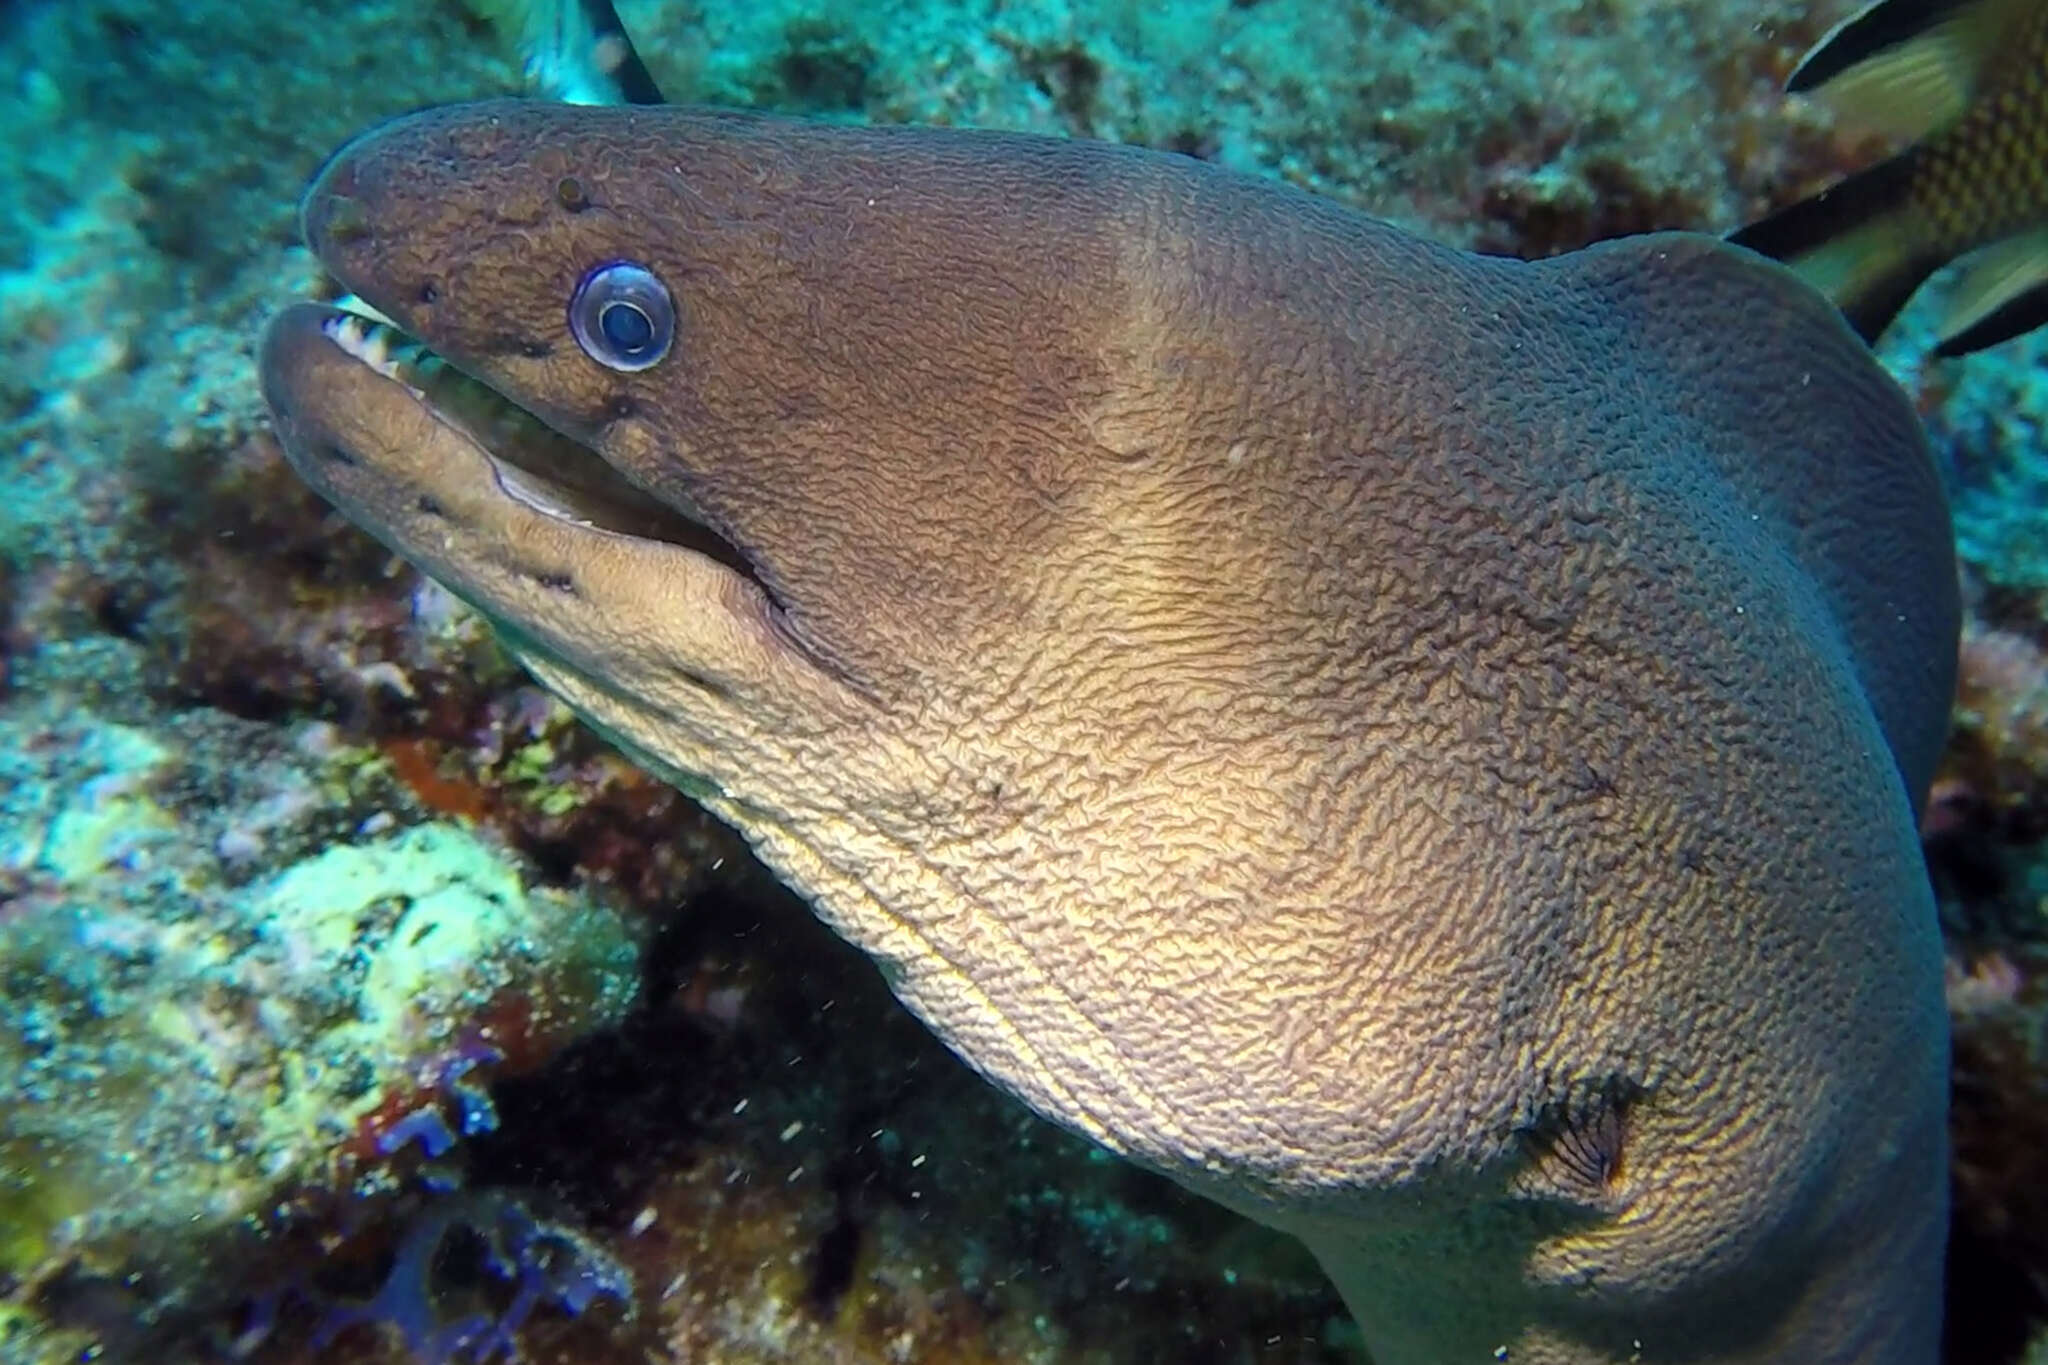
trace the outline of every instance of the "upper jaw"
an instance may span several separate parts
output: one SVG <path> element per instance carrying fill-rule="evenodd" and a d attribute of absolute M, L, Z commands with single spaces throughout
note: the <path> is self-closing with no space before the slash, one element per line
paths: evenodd
<path fill-rule="evenodd" d="M 548 427 L 505 396 L 423 347 L 378 310 L 352 297 L 297 317 L 281 318 L 277 336 L 292 336 L 288 349 L 301 365 L 314 342 L 311 332 L 392 390 L 371 401 L 386 407 L 398 393 L 437 421 L 463 433 L 487 461 L 499 491 L 536 512 L 589 528 L 666 543 L 706 556 L 736 572 L 755 579 L 753 564 L 733 545 L 711 529 L 696 507 L 654 498 L 619 474 L 597 452 Z M 266 385 L 274 411 L 293 406 L 282 394 L 266 344 Z M 330 355 L 316 368 L 351 389 L 374 392 L 372 386 L 345 380 Z"/>
<path fill-rule="evenodd" d="M 702 528 L 624 482 L 590 451 L 552 433 L 527 433 L 517 442 L 488 444 L 442 400 L 450 383 L 384 343 L 369 343 L 339 309 L 299 303 L 273 319 L 260 345 L 259 368 L 280 441 L 300 475 L 348 516 L 505 629 L 516 654 L 560 677 L 582 677 L 587 693 L 633 698 L 674 727 L 642 740 L 647 750 L 710 726 L 730 738 L 860 704 L 844 680 L 817 664 L 792 636 L 777 606 L 753 575 L 729 565 Z"/>

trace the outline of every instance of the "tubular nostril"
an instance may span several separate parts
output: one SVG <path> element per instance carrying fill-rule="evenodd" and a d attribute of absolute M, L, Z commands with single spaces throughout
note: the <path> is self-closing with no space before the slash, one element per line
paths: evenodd
<path fill-rule="evenodd" d="M 320 201 L 323 212 L 317 222 L 309 217 L 307 235 L 310 241 L 316 232 L 324 242 L 336 245 L 347 245 L 369 236 L 371 229 L 368 215 L 358 200 L 342 195 L 327 195 Z"/>
<path fill-rule="evenodd" d="M 311 179 L 301 201 L 299 219 L 302 239 L 318 253 L 324 243 L 344 243 L 358 238 L 368 231 L 368 216 L 358 198 L 358 165 L 350 154 L 357 144 L 352 141 L 332 153 Z"/>

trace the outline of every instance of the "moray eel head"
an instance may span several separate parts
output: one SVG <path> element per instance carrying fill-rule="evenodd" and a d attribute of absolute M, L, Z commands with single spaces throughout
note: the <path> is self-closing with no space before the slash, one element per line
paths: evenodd
<path fill-rule="evenodd" d="M 1826 303 L 1770 262 L 1700 236 L 1641 237 L 1534 264 L 1441 249 L 1289 188 L 1134 149 L 955 130 L 841 128 L 694 110 L 494 103 L 420 113 L 363 135 L 319 172 L 302 212 L 320 260 L 395 328 L 300 304 L 272 323 L 260 365 L 281 440 L 299 471 L 346 513 L 481 610 L 531 671 L 619 744 L 729 820 L 970 1064 L 1053 1119 L 1308 1243 L 1335 1277 L 1379 1363 L 1930 1365 L 1935 1355 L 1945 1208 L 1946 1031 L 1938 937 L 1914 826 L 1945 727 L 1959 614 L 1945 505 L 1912 410 Z"/>

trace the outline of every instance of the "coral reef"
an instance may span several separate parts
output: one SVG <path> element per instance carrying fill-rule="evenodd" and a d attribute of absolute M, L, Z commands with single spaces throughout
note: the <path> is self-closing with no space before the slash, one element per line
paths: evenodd
<path fill-rule="evenodd" d="M 547 1314 L 523 1335 L 537 1359 L 556 1348 L 585 1365 L 708 1358 L 739 1365 L 821 1361 L 876 1362 L 1260 1361 L 1352 1365 L 1364 1359 L 1341 1308 L 1301 1249 L 1055 1131 L 982 1084 L 895 1005 L 870 965 L 750 869 L 734 868 L 655 940 L 641 1005 L 621 1024 L 492 1089 L 501 1126 L 456 1143 L 445 1167 L 470 1191 L 536 1191 L 554 1224 L 576 1229 L 624 1267 L 634 1287 L 633 1313 Z M 320 1312 L 282 1313 L 277 1331 L 250 1357 L 263 1365 L 369 1360 L 404 1365 L 411 1359 L 397 1332 L 358 1333 L 313 1352 Z M 381 1217 L 358 1241 L 387 1246 L 364 1277 L 366 1298 L 397 1261 L 387 1248 L 411 1234 Z"/>
<path fill-rule="evenodd" d="M 583 895 L 524 883 L 502 854 L 465 827 L 421 819 L 380 757 L 337 744 L 330 727 L 314 722 L 286 734 L 215 712 L 184 713 L 175 727 L 123 723 L 95 713 L 31 672 L 26 695 L 0 715 L 0 762 L 6 805 L 0 832 L 0 1072 L 12 1078 L 0 1105 L 0 1275 L 23 1296 L 62 1306 L 91 1298 L 95 1316 L 130 1296 L 137 1316 L 174 1320 L 194 1304 L 215 1313 L 223 1277 L 264 1254 L 252 1234 L 301 1192 L 369 1180 L 383 1129 L 426 1107 L 477 1102 L 467 1074 L 476 1060 L 532 1066 L 583 1033 L 615 1021 L 634 997 L 641 958 L 637 923 Z M 335 821 L 382 800 L 391 804 L 350 828 Z"/>
<path fill-rule="evenodd" d="M 1956 1213 L 1950 1248 L 1951 1291 L 1947 1351 L 1950 1362 L 2009 1361 L 2026 1345 L 2029 1331 L 2048 1318 L 2048 1119 L 2048 1074 L 2044 1074 L 2037 979 L 2044 957 L 2036 952 L 1987 952 L 1965 967 L 1952 963 L 1950 998 L 1956 1026 L 1953 1130 Z"/>
<path fill-rule="evenodd" d="M 379 1289 L 366 1300 L 328 1304 L 311 1339 L 316 1350 L 360 1325 L 393 1332 L 419 1365 L 445 1365 L 464 1360 L 480 1365 L 500 1356 L 518 1358 L 517 1336 L 537 1307 L 552 1305 L 577 1318 L 600 1298 L 631 1304 L 632 1286 L 623 1269 L 570 1230 L 537 1220 L 519 1201 L 499 1194 L 451 1194 L 428 1202 L 410 1216 Z M 470 1254 L 469 1310 L 450 1317 L 445 1305 L 458 1291 L 446 1283 L 452 1243 L 467 1243 Z M 502 1290 L 495 1300 L 481 1292 L 494 1279 Z"/>
<path fill-rule="evenodd" d="M 1961 556 L 2003 587 L 2037 595 L 2048 593 L 2048 453 L 2048 367 L 2048 340 L 2035 333 L 2004 347 L 1984 363 L 1950 367 L 1933 393 L 1941 400 L 1933 422 L 1943 438 Z"/>
<path fill-rule="evenodd" d="M 462 4 L 49 1 L 0 7 L 0 178 L 0 760 L 0 1122 L 0 1361 L 131 1359 L 232 1347 L 259 1365 L 511 1354 L 539 1360 L 1361 1362 L 1356 1335 L 1300 1250 L 1087 1149 L 989 1092 L 903 1014 L 877 979 L 683 797 L 637 773 L 525 683 L 466 610 L 330 514 L 286 470 L 265 430 L 247 349 L 277 300 L 324 286 L 296 241 L 296 191 L 343 137 L 401 109 L 516 88 L 516 65 Z M 1878 153 L 1777 91 L 1792 63 L 1852 0 L 1431 0 L 859 5 L 837 0 L 642 0 L 620 8 L 671 95 L 857 119 L 971 123 L 1133 140 L 1292 180 L 1460 244 L 1538 255 L 1642 227 L 1726 227 Z M 2038 337 L 1954 365 L 1930 363 L 1919 309 L 1884 347 L 1937 436 L 1973 588 L 1960 723 L 1926 831 L 1953 945 L 1958 1049 L 1955 1363 L 2011 1361 L 2048 1310 L 2040 971 L 2048 938 L 2044 406 Z"/>
<path fill-rule="evenodd" d="M 1821 180 L 1843 159 L 1824 121 L 1809 111 L 1784 112 L 1777 88 L 1803 48 L 1852 8 L 1851 4 L 1593 4 L 1527 0 L 1319 5 L 1306 0 L 1188 0 L 1167 6 L 1063 3 L 978 10 L 943 3 L 877 8 L 787 0 L 754 6 L 698 5 L 690 22 L 663 22 L 669 8 L 649 6 L 642 48 L 665 86 L 682 97 L 861 118 L 1014 127 L 1136 142 L 1283 177 L 1464 245 L 1541 255 L 1614 233 L 1660 227 L 1733 225 L 1775 184 Z M 1659 71 L 1653 86 L 1632 73 Z"/>
<path fill-rule="evenodd" d="M 1951 1240 L 1949 1346 L 1950 1365 L 2007 1362 L 2048 1322 L 2048 1209 L 2041 1205 L 2048 1183 L 2048 978 L 2048 671 L 2038 619 L 2030 636 L 2012 626 L 1988 627 L 1980 617 L 1988 610 L 2024 624 L 2026 596 L 1986 596 L 1974 611 L 1963 640 L 1955 732 L 1925 820 L 1925 840 L 1951 943 L 1949 996 L 1955 1031 L 1953 1113 L 1955 1208 Z"/>

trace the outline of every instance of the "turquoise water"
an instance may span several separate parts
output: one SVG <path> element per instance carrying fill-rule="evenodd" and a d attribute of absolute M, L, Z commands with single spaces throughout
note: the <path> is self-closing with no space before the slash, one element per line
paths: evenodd
<path fill-rule="evenodd" d="M 263 322 L 290 298 L 334 292 L 297 234 L 300 189 L 348 136 L 409 109 L 525 89 L 498 5 L 17 0 L 0 8 L 0 1005 L 0 1361 L 436 1361 L 518 1351 L 534 1361 L 1365 1362 L 1364 1342 L 1312 1259 L 1295 1244 L 1109 1157 L 987 1086 L 900 1008 L 866 960 L 833 937 L 716 820 L 614 754 L 506 658 L 479 617 L 325 506 L 282 460 L 251 359 Z M 1723 231 L 1874 154 L 1777 90 L 1790 66 L 1849 6 L 1717 0 L 867 4 L 650 0 L 618 9 L 667 97 L 837 120 L 961 124 L 1133 142 L 1296 184 L 1459 247 L 1536 257 L 1651 228 Z M 2039 334 L 1960 362 L 1930 362 L 1925 310 L 1910 312 L 1879 351 L 1927 420 L 1954 509 L 1966 591 L 1963 702 L 1926 831 L 1948 936 L 1959 1067 L 1951 1361 L 2016 1361 L 2048 1311 L 2048 1090 L 2034 1056 L 2048 915 L 2048 395 Z"/>

